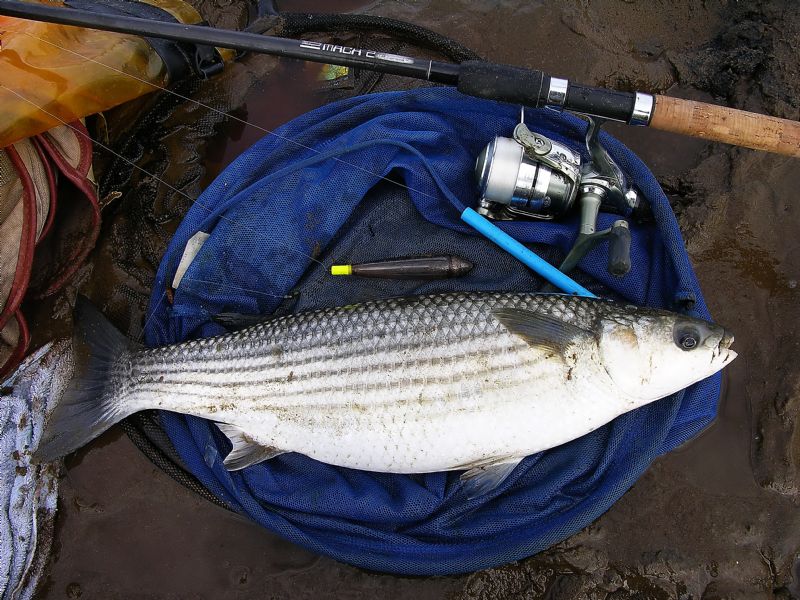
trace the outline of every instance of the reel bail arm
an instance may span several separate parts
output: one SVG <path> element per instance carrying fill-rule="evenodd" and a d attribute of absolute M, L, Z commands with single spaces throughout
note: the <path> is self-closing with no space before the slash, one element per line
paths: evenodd
<path fill-rule="evenodd" d="M 615 221 L 610 228 L 596 232 L 597 220 L 600 209 L 617 214 L 626 215 L 631 214 L 640 204 L 638 195 L 634 189 L 628 185 L 624 175 L 599 142 L 599 132 L 605 120 L 589 117 L 585 143 L 592 160 L 585 164 L 582 172 L 579 199 L 581 206 L 581 219 L 578 236 L 571 250 L 561 265 L 559 270 L 566 272 L 572 270 L 587 253 L 603 240 L 609 239 L 609 254 L 608 271 L 615 276 L 624 276 L 631 269 L 630 253 L 631 232 L 627 221 L 622 219 Z"/>

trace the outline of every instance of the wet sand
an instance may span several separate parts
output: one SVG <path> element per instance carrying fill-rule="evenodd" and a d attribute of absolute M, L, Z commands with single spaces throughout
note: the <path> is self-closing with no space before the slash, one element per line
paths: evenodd
<path fill-rule="evenodd" d="M 368 573 L 307 552 L 191 493 L 152 465 L 117 428 L 67 460 L 52 568 L 39 598 L 313 598 L 327 596 L 354 598 L 707 598 L 787 598 L 800 596 L 798 549 L 800 482 L 796 416 L 798 409 L 798 282 L 800 278 L 800 212 L 794 191 L 797 160 L 644 130 L 614 125 L 609 128 L 650 166 L 673 203 L 712 314 L 735 333 L 739 359 L 728 369 L 717 421 L 697 439 L 656 461 L 645 475 L 611 510 L 588 528 L 546 552 L 516 564 L 459 577 L 407 578 Z M 347 3 L 347 7 L 413 21 L 448 34 L 492 60 L 537 67 L 581 82 L 678 95 L 798 119 L 800 14 L 792 2 L 736 3 L 597 1 L 592 3 L 455 1 L 422 0 L 414 2 Z M 227 82 L 242 86 L 240 116 L 269 129 L 324 100 L 303 90 L 310 80 L 300 64 L 277 66 L 272 58 L 237 66 Z M 233 125 L 203 148 L 209 173 L 219 169 L 261 135 Z M 114 271 L 111 245 L 133 227 L 116 211 L 104 228 L 105 241 L 84 278 L 92 288 Z M 147 296 L 146 273 L 156 265 L 167 238 L 152 240 L 134 262 L 143 275 L 128 282 L 130 296 Z M 103 292 L 115 322 L 141 328 L 141 314 L 126 306 L 124 292 Z M 220 20 L 222 2 L 206 1 L 199 5 Z M 211 175 L 203 171 L 184 188 L 199 190 Z M 306 9 L 310 2 L 283 2 L 285 10 Z M 259 74 L 277 68 L 276 75 L 252 84 Z M 178 132 L 170 149 L 185 141 Z"/>

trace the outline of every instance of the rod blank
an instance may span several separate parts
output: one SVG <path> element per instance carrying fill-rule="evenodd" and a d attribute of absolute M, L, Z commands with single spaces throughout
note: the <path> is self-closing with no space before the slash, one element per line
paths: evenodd
<path fill-rule="evenodd" d="M 319 43 L 203 26 L 153 20 L 121 15 L 115 15 L 13 0 L 0 0 L 0 15 L 72 26 L 84 27 L 134 35 L 167 39 L 180 42 L 246 51 L 370 70 L 455 85 L 458 77 L 458 65 L 332 44 Z"/>

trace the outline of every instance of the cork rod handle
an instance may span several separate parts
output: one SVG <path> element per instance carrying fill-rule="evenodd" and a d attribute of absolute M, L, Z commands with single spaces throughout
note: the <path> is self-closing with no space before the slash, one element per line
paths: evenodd
<path fill-rule="evenodd" d="M 656 95 L 654 111 L 650 123 L 650 127 L 671 132 L 800 158 L 800 122 L 699 102 L 658 95 Z"/>

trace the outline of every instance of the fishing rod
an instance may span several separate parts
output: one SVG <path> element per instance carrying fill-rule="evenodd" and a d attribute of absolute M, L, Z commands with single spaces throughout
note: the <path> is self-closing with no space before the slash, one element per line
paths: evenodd
<path fill-rule="evenodd" d="M 548 107 L 621 122 L 800 158 L 800 122 L 793 121 L 712 104 L 638 92 L 626 92 L 582 85 L 532 69 L 480 61 L 466 61 L 458 64 L 422 59 L 341 45 L 276 37 L 246 32 L 94 12 L 12 0 L 0 0 L 0 15 L 169 40 L 201 46 L 206 52 L 210 46 L 364 69 L 425 80 L 457 87 L 460 92 L 472 96 L 537 108 Z"/>

